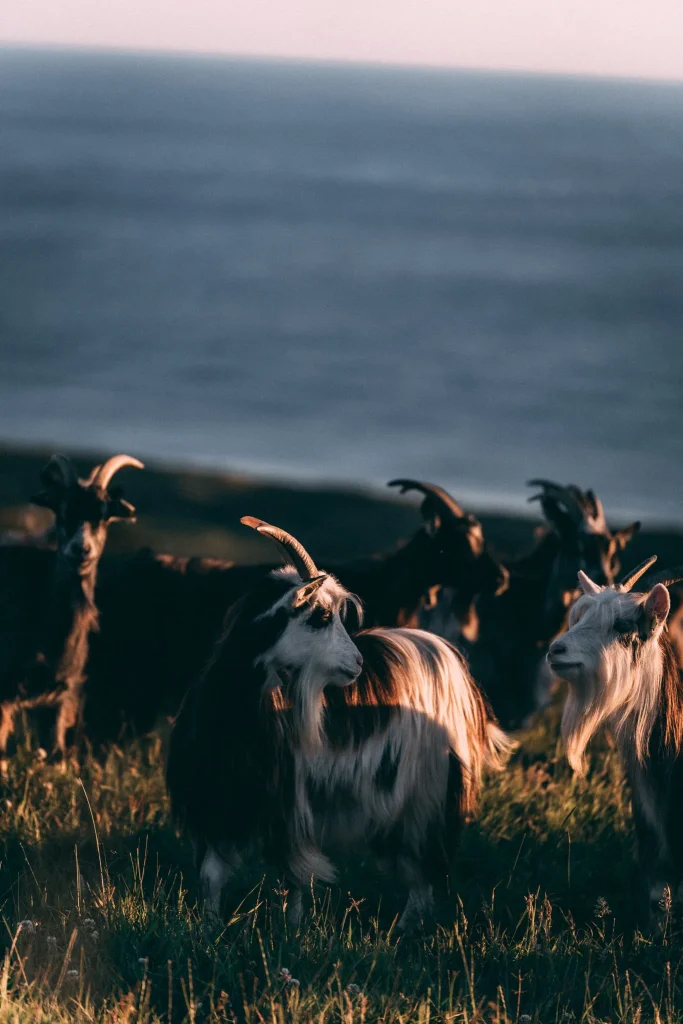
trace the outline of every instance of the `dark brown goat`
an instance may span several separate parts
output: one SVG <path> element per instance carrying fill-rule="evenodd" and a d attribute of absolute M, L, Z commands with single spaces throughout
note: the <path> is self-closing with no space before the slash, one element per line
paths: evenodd
<path fill-rule="evenodd" d="M 131 557 L 106 560 L 101 567 L 96 598 L 102 629 L 92 640 L 85 711 L 85 733 L 96 746 L 129 733 L 140 735 L 152 729 L 160 716 L 174 716 L 190 683 L 203 669 L 220 634 L 225 609 L 241 597 L 263 574 L 264 566 L 238 566 L 211 559 L 184 559 L 144 552 Z M 500 593 L 507 584 L 507 573 L 485 547 L 479 521 L 465 513 L 448 493 L 433 485 L 410 480 L 396 480 L 390 486 L 418 490 L 425 496 L 422 505 L 423 525 L 406 544 L 390 554 L 330 567 L 343 586 L 362 598 L 365 624 L 369 626 L 415 626 L 425 592 L 440 584 L 457 585 L 469 604 L 475 592 Z M 349 619 L 346 626 L 353 631 L 356 624 Z"/>
<path fill-rule="evenodd" d="M 510 574 L 510 585 L 506 592 L 498 596 L 482 594 L 476 601 L 476 630 L 470 638 L 450 636 L 467 655 L 475 679 L 487 695 L 504 728 L 519 726 L 533 711 L 547 703 L 549 679 L 543 671 L 543 661 L 548 645 L 565 627 L 568 606 L 575 596 L 577 573 L 581 569 L 602 585 L 610 585 L 620 569 L 620 554 L 641 525 L 637 522 L 623 530 L 609 530 L 600 500 L 590 491 L 583 492 L 574 485 L 564 487 L 546 480 L 533 480 L 529 485 L 541 488 L 530 500 L 540 501 L 549 528 L 530 553 L 506 564 Z"/>
<path fill-rule="evenodd" d="M 142 468 L 142 463 L 125 455 L 114 456 L 101 466 L 95 467 L 87 480 L 79 480 L 72 462 L 64 456 L 54 455 L 41 473 L 42 490 L 31 501 L 55 512 L 56 551 L 33 545 L 10 546 L 0 549 L 0 570 L 3 582 L 0 597 L 6 615 L 1 616 L 3 634 L 0 643 L 0 756 L 6 769 L 7 746 L 17 710 L 41 711 L 49 708 L 53 719 L 56 713 L 55 753 L 64 754 L 69 732 L 79 721 L 90 635 L 99 628 L 94 584 L 111 521 L 134 518 L 134 509 L 110 483 L 115 473 L 126 465 Z"/>

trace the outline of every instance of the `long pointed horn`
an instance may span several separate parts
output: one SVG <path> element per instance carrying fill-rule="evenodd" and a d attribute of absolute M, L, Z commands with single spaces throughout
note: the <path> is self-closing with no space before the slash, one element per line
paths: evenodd
<path fill-rule="evenodd" d="M 128 455 L 120 454 L 109 458 L 99 469 L 97 473 L 92 479 L 92 484 L 104 490 L 106 490 L 113 476 L 121 469 L 128 466 L 140 469 L 144 469 L 144 464 L 140 461 Z"/>
<path fill-rule="evenodd" d="M 390 481 L 387 486 L 400 488 L 401 493 L 405 493 L 411 490 L 415 490 L 434 500 L 447 513 L 458 519 L 466 518 L 465 512 L 446 490 L 440 487 L 426 482 L 403 478 Z"/>
<path fill-rule="evenodd" d="M 583 570 L 578 570 L 578 579 L 579 585 L 583 593 L 590 596 L 594 596 L 600 593 L 602 588 L 591 580 Z"/>
<path fill-rule="evenodd" d="M 625 575 L 617 585 L 620 590 L 626 592 L 630 591 L 635 584 L 657 560 L 657 556 L 653 555 L 648 559 L 639 564 L 637 567 Z"/>
<path fill-rule="evenodd" d="M 648 588 L 652 589 L 656 584 L 660 583 L 667 586 L 683 581 L 683 566 L 678 566 L 656 574 L 648 583 Z"/>
<path fill-rule="evenodd" d="M 241 517 L 241 523 L 261 533 L 271 537 L 278 545 L 288 561 L 293 563 L 302 580 L 308 580 L 320 574 L 313 560 L 300 542 L 287 532 L 252 516 Z"/>

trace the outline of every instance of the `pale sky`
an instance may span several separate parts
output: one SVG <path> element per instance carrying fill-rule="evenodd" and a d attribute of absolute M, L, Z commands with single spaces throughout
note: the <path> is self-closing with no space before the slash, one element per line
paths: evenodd
<path fill-rule="evenodd" d="M 4 0 L 0 5 L 0 40 L 5 42 L 209 52 L 230 54 L 509 69 L 683 79 L 683 0 Z"/>

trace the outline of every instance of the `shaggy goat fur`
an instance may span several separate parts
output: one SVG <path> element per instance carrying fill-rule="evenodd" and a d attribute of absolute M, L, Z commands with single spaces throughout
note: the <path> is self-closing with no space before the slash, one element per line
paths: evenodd
<path fill-rule="evenodd" d="M 648 884 L 651 908 L 655 910 L 666 885 L 675 893 L 683 878 L 683 828 L 680 812 L 683 797 L 683 693 L 679 670 L 665 627 L 671 601 L 663 583 L 657 583 L 649 593 L 630 593 L 619 586 L 599 588 L 581 573 L 586 590 L 570 610 L 569 629 L 550 646 L 547 659 L 553 672 L 569 684 L 562 720 L 562 733 L 570 765 L 579 775 L 585 772 L 585 751 L 592 737 L 603 727 L 611 733 L 619 751 L 631 786 L 640 864 Z"/>
<path fill-rule="evenodd" d="M 590 491 L 584 492 L 573 486 L 562 487 L 547 481 L 532 481 L 541 488 L 540 500 L 549 528 L 529 554 L 507 563 L 511 584 L 501 596 L 480 595 L 474 607 L 475 628 L 455 641 L 468 658 L 472 673 L 490 700 L 497 715 L 506 727 L 521 726 L 530 714 L 547 704 L 550 687 L 543 660 L 548 645 L 565 627 L 568 608 L 575 594 L 577 573 L 581 569 L 593 574 L 599 583 L 611 583 L 620 569 L 619 554 L 639 527 L 637 523 L 621 531 L 609 531 L 600 500 Z"/>
<path fill-rule="evenodd" d="M 279 651 L 297 649 L 285 638 L 302 613 L 293 614 L 292 601 L 303 584 L 293 569 L 271 573 L 227 615 L 225 632 L 206 671 L 189 692 L 176 721 L 172 736 L 167 776 L 174 814 L 191 833 L 209 910 L 218 915 L 221 892 L 249 842 L 262 841 L 268 859 L 278 867 L 291 886 L 290 915 L 296 922 L 301 912 L 300 890 L 314 877 L 331 883 L 337 875 L 330 857 L 360 843 L 390 862 L 411 889 L 401 926 L 410 928 L 430 910 L 432 885 L 447 869 L 464 815 L 474 809 L 484 766 L 499 768 L 512 745 L 496 725 L 456 650 L 443 640 L 417 630 L 369 630 L 353 638 L 364 665 L 355 683 L 328 686 L 326 677 L 313 671 L 315 645 L 328 643 L 316 617 L 331 612 L 337 628 L 341 627 L 340 613 L 352 597 L 329 575 L 307 604 L 304 615 L 315 622 L 299 633 L 299 654 L 283 664 Z"/>

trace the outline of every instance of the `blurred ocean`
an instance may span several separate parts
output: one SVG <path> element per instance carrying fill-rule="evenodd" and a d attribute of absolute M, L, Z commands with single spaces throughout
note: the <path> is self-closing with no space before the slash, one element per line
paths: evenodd
<path fill-rule="evenodd" d="M 683 523 L 683 86 L 533 77 L 111 54 L 40 53 L 0 51 L 0 440 L 128 452 L 145 457 L 291 477 L 382 484 L 395 475 L 415 475 L 449 486 L 462 502 L 521 509 L 529 476 L 545 475 L 597 489 L 611 515 Z"/>

